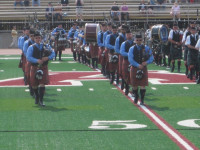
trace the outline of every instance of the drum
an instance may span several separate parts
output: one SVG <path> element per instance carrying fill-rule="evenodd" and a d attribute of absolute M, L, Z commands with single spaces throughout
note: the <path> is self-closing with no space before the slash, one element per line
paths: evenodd
<path fill-rule="evenodd" d="M 62 38 L 61 36 L 58 40 L 58 47 L 62 47 L 66 45 L 67 42 L 66 38 Z"/>
<path fill-rule="evenodd" d="M 168 33 L 169 35 L 168 31 L 168 27 L 167 26 L 162 24 L 160 24 L 152 26 L 151 32 L 151 36 L 153 39 L 153 41 L 157 41 L 156 40 L 159 42 L 161 42 L 166 43 L 168 40 Z"/>
<path fill-rule="evenodd" d="M 99 30 L 100 32 L 100 28 L 99 24 L 90 23 L 86 23 L 85 28 L 85 41 L 89 43 L 92 42 L 97 42 L 97 37 Z"/>

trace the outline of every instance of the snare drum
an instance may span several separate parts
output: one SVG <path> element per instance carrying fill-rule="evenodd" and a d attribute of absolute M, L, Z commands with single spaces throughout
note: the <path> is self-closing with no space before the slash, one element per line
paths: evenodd
<path fill-rule="evenodd" d="M 85 28 L 85 38 L 86 42 L 90 43 L 91 42 L 97 42 L 97 37 L 99 30 L 100 32 L 100 28 L 99 24 L 90 23 L 86 23 Z"/>
<path fill-rule="evenodd" d="M 59 38 L 58 41 L 58 47 L 60 47 L 65 46 L 67 42 L 66 38 Z"/>

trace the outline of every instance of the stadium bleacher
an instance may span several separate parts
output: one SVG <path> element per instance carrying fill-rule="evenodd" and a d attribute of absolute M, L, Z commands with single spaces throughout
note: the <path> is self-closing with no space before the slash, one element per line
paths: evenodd
<path fill-rule="evenodd" d="M 41 21 L 46 21 L 45 14 L 45 8 L 47 7 L 48 3 L 48 2 L 52 2 L 53 6 L 57 6 L 55 5 L 61 0 L 41 0 L 41 6 L 37 7 L 30 6 L 28 7 L 21 7 L 17 6 L 15 9 L 14 4 L 14 0 L 3 0 L 1 1 L 0 2 L 0 19 L 2 23 L 23 23 L 29 21 L 30 17 L 34 17 L 34 13 L 36 15 L 38 20 Z M 126 0 L 127 4 L 129 7 L 129 13 L 130 19 L 131 21 L 138 20 L 145 22 L 147 22 L 151 20 L 172 20 L 172 18 L 169 13 L 171 8 L 173 4 L 166 3 L 164 9 L 158 9 L 158 5 L 155 5 L 153 12 L 153 14 L 140 14 L 138 10 L 138 6 L 140 2 L 140 0 Z M 84 0 L 84 5 L 83 12 L 84 20 L 91 21 L 100 21 L 105 19 L 106 18 L 110 18 L 110 9 L 114 1 L 115 0 L 100 0 L 102 1 L 96 0 Z M 187 3 L 181 3 L 181 19 L 184 20 L 198 20 L 198 9 L 200 8 L 200 4 L 199 3 L 193 4 Z M 68 9 L 63 8 L 63 13 L 67 14 L 63 17 L 63 21 L 67 21 L 71 22 L 75 20 L 76 20 L 75 1 L 73 0 L 69 0 L 69 4 Z M 117 1 L 118 5 L 120 6 L 123 2 L 124 1 Z"/>

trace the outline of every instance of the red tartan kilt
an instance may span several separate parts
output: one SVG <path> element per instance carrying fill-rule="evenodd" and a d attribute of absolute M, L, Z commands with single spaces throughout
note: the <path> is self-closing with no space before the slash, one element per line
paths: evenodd
<path fill-rule="evenodd" d="M 73 40 L 70 40 L 70 44 L 71 52 L 74 52 Z"/>
<path fill-rule="evenodd" d="M 130 77 L 130 81 L 132 86 L 148 86 L 148 76 L 147 67 L 145 67 L 142 69 L 144 73 L 144 75 L 142 79 L 140 80 L 136 79 L 136 74 L 137 70 L 141 70 L 135 67 L 131 66 Z"/>
<path fill-rule="evenodd" d="M 46 65 L 41 68 L 39 69 L 38 68 L 37 66 L 31 66 L 30 75 L 30 82 L 31 86 L 37 86 L 41 84 L 47 85 L 48 83 L 49 85 L 49 81 L 48 66 Z M 43 71 L 43 78 L 40 80 L 39 80 L 35 78 L 35 74 L 37 70 L 41 70 Z"/>
<path fill-rule="evenodd" d="M 30 83 L 30 73 L 31 63 L 27 61 L 25 67 L 25 74 L 27 81 L 28 86 Z"/>
<path fill-rule="evenodd" d="M 22 56 L 23 54 L 22 61 L 22 69 L 24 73 L 25 71 L 26 58 L 23 52 Z"/>
<path fill-rule="evenodd" d="M 98 45 L 96 43 L 95 45 L 91 44 L 89 46 L 91 57 L 92 58 L 98 58 Z"/>
<path fill-rule="evenodd" d="M 109 51 L 106 47 L 105 52 L 105 57 L 104 55 L 105 59 L 106 70 L 109 71 L 109 56 L 108 55 Z"/>
<path fill-rule="evenodd" d="M 123 76 L 122 64 L 123 62 L 123 56 L 119 55 L 119 65 L 118 68 L 120 77 L 121 76 Z"/>
<path fill-rule="evenodd" d="M 123 59 L 122 66 L 122 74 L 123 78 L 126 82 L 126 83 L 130 84 L 130 72 L 128 70 L 129 64 L 130 64 L 128 60 L 129 59 Z"/>
<path fill-rule="evenodd" d="M 99 48 L 98 55 L 98 62 L 101 64 L 103 58 L 102 57 L 103 50 L 100 46 Z"/>
<path fill-rule="evenodd" d="M 118 74 L 118 63 L 119 62 L 115 63 L 109 62 L 109 68 L 110 72 L 112 72 L 117 71 Z M 113 54 L 108 53 L 108 57 L 112 55 L 113 57 L 114 54 Z M 116 55 L 117 55 L 119 54 L 115 54 Z"/>

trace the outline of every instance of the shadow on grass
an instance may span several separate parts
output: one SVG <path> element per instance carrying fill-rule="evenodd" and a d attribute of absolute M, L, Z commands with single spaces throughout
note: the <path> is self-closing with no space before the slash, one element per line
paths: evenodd
<path fill-rule="evenodd" d="M 33 107 L 38 107 L 40 111 L 50 111 L 55 112 L 66 111 L 69 109 L 65 108 L 58 108 L 53 106 L 49 106 L 47 105 L 44 107 L 37 105 L 39 106 L 35 106 Z"/>

